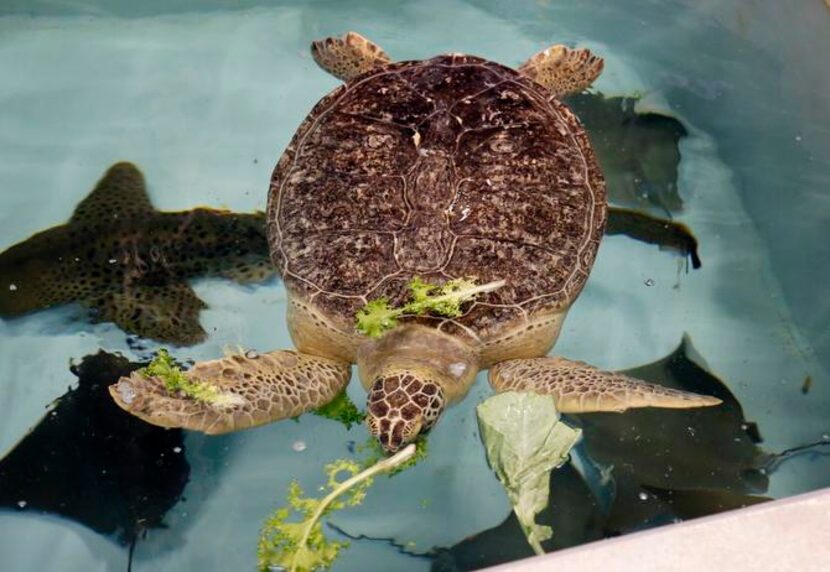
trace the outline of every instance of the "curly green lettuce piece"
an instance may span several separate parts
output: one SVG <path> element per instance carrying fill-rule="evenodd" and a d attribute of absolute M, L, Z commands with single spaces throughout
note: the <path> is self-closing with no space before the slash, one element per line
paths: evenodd
<path fill-rule="evenodd" d="M 440 285 L 433 285 L 424 281 L 419 277 L 414 277 L 409 284 L 411 299 L 405 305 L 395 308 L 390 306 L 387 298 L 380 298 L 370 301 L 356 313 L 356 327 L 359 332 L 371 337 L 379 337 L 396 326 L 400 317 L 405 315 L 418 316 L 430 313 L 447 317 L 457 317 L 462 315 L 461 305 L 482 293 L 494 290 L 504 285 L 506 281 L 500 280 L 477 286 L 473 279 L 457 278 Z"/>
<path fill-rule="evenodd" d="M 193 399 L 213 403 L 221 402 L 226 398 L 225 394 L 211 384 L 201 381 L 195 381 L 188 378 L 175 363 L 167 350 L 162 348 L 145 368 L 140 369 L 139 372 L 146 377 L 156 377 L 162 380 L 167 390 L 172 393 L 181 393 Z"/>
<path fill-rule="evenodd" d="M 294 572 L 311 572 L 330 568 L 339 553 L 348 543 L 329 540 L 324 536 L 321 519 L 333 511 L 361 504 L 375 475 L 394 469 L 409 460 L 415 453 L 415 445 L 409 445 L 391 457 L 385 458 L 362 470 L 357 462 L 350 460 L 338 460 L 325 467 L 328 478 L 325 490 L 331 491 L 322 499 L 304 497 L 304 492 L 296 481 L 289 486 L 288 501 L 289 507 L 278 508 L 265 522 L 261 531 L 258 546 L 258 569 L 262 572 L 278 569 Z M 344 480 L 338 480 L 338 476 L 345 473 L 349 476 Z M 293 517 L 299 519 L 289 521 Z"/>
<path fill-rule="evenodd" d="M 535 521 L 535 516 L 548 505 L 549 483 L 551 471 L 565 463 L 573 446 L 577 443 L 582 432 L 563 423 L 551 397 L 528 392 L 505 392 L 489 398 L 477 406 L 476 410 L 481 438 L 484 444 L 489 464 L 504 487 L 528 542 L 536 554 L 544 554 L 541 543 L 551 537 L 553 532 L 550 527 L 538 525 Z"/>
<path fill-rule="evenodd" d="M 325 405 L 312 411 L 316 415 L 324 417 L 342 423 L 347 429 L 351 429 L 352 425 L 363 423 L 366 414 L 358 409 L 348 396 L 345 389 L 331 401 Z"/>
<path fill-rule="evenodd" d="M 394 328 L 397 324 L 398 317 L 403 313 L 401 309 L 390 308 L 387 298 L 379 298 L 369 302 L 357 312 L 356 318 L 358 331 L 370 337 L 379 337 L 385 332 Z"/>
<path fill-rule="evenodd" d="M 427 437 L 421 433 L 413 443 L 415 446 L 415 452 L 411 458 L 392 469 L 387 472 L 387 476 L 391 477 L 405 470 L 414 466 L 427 457 L 428 453 L 428 444 Z M 364 443 L 356 447 L 357 451 L 361 453 L 365 452 L 368 454 L 360 465 L 367 467 L 386 457 L 387 453 L 382 447 L 376 438 L 370 438 Z"/>

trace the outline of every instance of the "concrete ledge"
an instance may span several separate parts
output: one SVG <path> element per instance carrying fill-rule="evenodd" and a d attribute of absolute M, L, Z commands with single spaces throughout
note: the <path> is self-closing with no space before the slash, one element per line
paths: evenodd
<path fill-rule="evenodd" d="M 551 570 L 577 570 L 581 572 L 630 570 L 640 572 L 653 570 L 685 572 L 718 571 L 795 571 L 802 572 L 830 570 L 830 488 L 815 492 L 628 535 L 487 569 L 494 572 L 535 572 Z"/>

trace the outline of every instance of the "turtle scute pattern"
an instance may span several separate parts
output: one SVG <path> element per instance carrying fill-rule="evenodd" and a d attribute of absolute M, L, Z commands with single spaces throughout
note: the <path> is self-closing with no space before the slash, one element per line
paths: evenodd
<path fill-rule="evenodd" d="M 443 410 L 445 402 L 441 386 L 436 382 L 419 378 L 411 373 L 405 371 L 389 375 L 381 375 L 372 386 L 368 398 L 368 424 L 371 433 L 376 436 L 387 450 L 396 451 L 403 444 L 412 440 L 416 434 L 417 422 L 420 417 L 420 431 L 426 431 L 434 425 Z"/>
<path fill-rule="evenodd" d="M 350 366 L 345 363 L 286 350 L 282 350 L 261 354 L 233 355 L 221 359 L 198 363 L 185 374 L 192 380 L 209 383 L 221 392 L 223 400 L 219 405 L 169 393 L 161 380 L 135 372 L 128 378 L 122 378 L 113 388 L 113 396 L 132 413 L 157 425 L 182 427 L 199 430 L 209 434 L 218 434 L 259 425 L 280 419 L 296 416 L 326 404 L 345 388 L 350 378 Z"/>
<path fill-rule="evenodd" d="M 640 381 L 622 374 L 602 371 L 582 362 L 547 357 L 531 359 L 508 360 L 495 365 L 490 369 L 489 378 L 491 384 L 496 391 L 529 391 L 553 396 L 560 411 L 567 413 L 577 413 L 607 411 L 623 411 L 629 408 L 651 406 L 673 408 L 680 408 L 715 405 L 721 402 L 719 399 L 665 387 Z"/>
<path fill-rule="evenodd" d="M 322 310 L 352 322 L 355 313 L 366 301 L 384 296 L 397 305 L 408 295 L 405 286 L 415 275 L 439 283 L 458 277 L 473 277 L 482 283 L 506 278 L 506 286 L 482 296 L 457 320 L 433 320 L 433 324 L 451 334 L 472 335 L 483 340 L 499 334 L 502 328 L 539 311 L 567 307 L 585 284 L 604 228 L 606 207 L 604 183 L 586 136 L 576 117 L 542 87 L 511 69 L 472 56 L 447 55 L 420 62 L 396 62 L 361 75 L 325 97 L 302 124 L 274 170 L 268 209 L 268 230 L 273 256 L 288 286 Z"/>

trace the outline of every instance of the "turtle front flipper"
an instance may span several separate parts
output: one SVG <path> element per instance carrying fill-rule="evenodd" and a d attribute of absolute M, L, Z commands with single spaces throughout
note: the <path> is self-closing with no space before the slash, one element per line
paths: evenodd
<path fill-rule="evenodd" d="M 261 354 L 233 355 L 225 358 L 198 363 L 182 375 L 175 371 L 170 376 L 148 375 L 147 370 L 138 370 L 109 387 L 110 395 L 121 408 L 149 423 L 163 427 L 178 427 L 214 434 L 226 433 L 296 416 L 327 404 L 344 389 L 350 378 L 350 364 L 294 351 L 282 350 Z"/>
<path fill-rule="evenodd" d="M 529 391 L 553 396 L 557 409 L 564 413 L 621 412 L 631 408 L 650 407 L 673 408 L 688 408 L 712 406 L 720 404 L 720 399 L 651 384 L 617 373 L 603 371 L 582 362 L 572 361 L 557 357 L 509 360 L 497 364 L 489 370 L 489 382 L 497 392 L 512 391 Z"/>
<path fill-rule="evenodd" d="M 586 49 L 572 49 L 562 45 L 554 45 L 534 55 L 519 67 L 518 71 L 545 87 L 558 97 L 582 91 L 589 87 L 602 71 L 604 63 L 603 59 L 595 55 Z"/>
<path fill-rule="evenodd" d="M 314 59 L 321 68 L 338 78 L 347 82 L 363 73 L 391 62 L 389 56 L 378 46 L 355 32 L 349 32 L 341 38 L 330 37 L 312 42 L 311 52 Z"/>

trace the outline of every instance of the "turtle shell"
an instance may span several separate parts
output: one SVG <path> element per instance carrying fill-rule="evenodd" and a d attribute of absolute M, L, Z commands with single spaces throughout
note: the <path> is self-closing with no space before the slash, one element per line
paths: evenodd
<path fill-rule="evenodd" d="M 504 66 L 471 56 L 443 55 L 424 61 L 398 62 L 364 74 L 324 96 L 301 125 L 273 172 L 268 205 L 268 232 L 272 256 L 289 289 L 347 328 L 353 327 L 355 313 L 369 300 L 386 296 L 395 305 L 408 298 L 407 285 L 415 275 L 435 284 L 459 277 L 474 277 L 479 284 L 504 278 L 506 285 L 467 304 L 462 318 L 420 318 L 447 332 L 470 335 L 483 341 L 538 313 L 565 308 L 576 298 L 588 277 L 604 228 L 607 211 L 604 182 L 584 130 L 574 114 L 542 86 Z"/>

